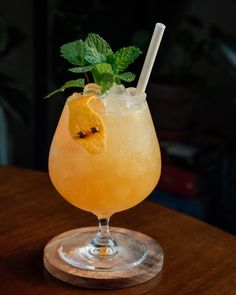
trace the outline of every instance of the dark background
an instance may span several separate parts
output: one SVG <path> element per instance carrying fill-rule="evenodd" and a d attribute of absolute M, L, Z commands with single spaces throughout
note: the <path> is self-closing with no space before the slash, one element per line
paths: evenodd
<path fill-rule="evenodd" d="M 236 131 L 236 70 L 236 23 L 235 19 L 236 1 L 224 0 L 154 1 L 146 0 L 142 5 L 134 1 L 63 1 L 57 0 L 25 1 L 8 0 L 1 3 L 0 16 L 5 25 L 7 36 L 7 43 L 0 53 L 0 106 L 4 107 L 6 128 L 2 125 L 0 129 L 1 163 L 47 171 L 47 159 L 51 140 L 62 108 L 69 91 L 47 100 L 42 98 L 47 94 L 67 81 L 76 77 L 66 71 L 66 63 L 60 56 L 59 49 L 62 44 L 79 38 L 84 39 L 89 32 L 98 33 L 111 44 L 113 50 L 133 44 L 143 49 L 143 55 L 132 65 L 131 70 L 140 73 L 151 36 L 156 22 L 165 23 L 166 29 L 151 75 L 147 89 L 148 101 L 162 149 L 163 162 L 185 171 L 196 173 L 207 189 L 198 191 L 192 196 L 179 191 L 170 191 L 164 187 L 156 188 L 151 198 L 156 201 L 203 219 L 232 233 L 236 233 L 236 151 L 235 147 Z M 183 148 L 195 147 L 197 159 L 187 159 Z M 175 154 L 169 155 L 167 147 L 175 147 L 179 147 Z M 179 185 L 183 180 L 178 178 Z"/>

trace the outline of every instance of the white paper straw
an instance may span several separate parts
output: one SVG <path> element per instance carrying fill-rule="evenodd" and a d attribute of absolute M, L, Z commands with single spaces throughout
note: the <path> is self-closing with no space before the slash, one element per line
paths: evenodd
<path fill-rule="evenodd" d="M 160 23 L 156 23 L 155 27 L 150 44 L 147 53 L 143 66 L 138 82 L 137 86 L 136 93 L 141 93 L 139 92 L 145 93 L 146 87 L 148 83 L 151 72 L 161 41 L 164 31 L 166 27 L 164 24 Z"/>

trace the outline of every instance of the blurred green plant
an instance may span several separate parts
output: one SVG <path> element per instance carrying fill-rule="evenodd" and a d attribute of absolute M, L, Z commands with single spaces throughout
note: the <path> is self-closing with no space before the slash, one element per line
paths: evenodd
<path fill-rule="evenodd" d="M 29 117 L 29 110 L 30 102 L 27 96 L 14 79 L 13 79 L 4 73 L 0 71 L 0 106 L 5 112 L 8 116 L 22 123 L 28 123 Z M 8 26 L 4 18 L 0 15 L 0 59 L 4 58 L 7 55 L 14 50 L 15 50 L 19 43 L 21 43 L 24 39 L 24 35 L 15 28 Z"/>

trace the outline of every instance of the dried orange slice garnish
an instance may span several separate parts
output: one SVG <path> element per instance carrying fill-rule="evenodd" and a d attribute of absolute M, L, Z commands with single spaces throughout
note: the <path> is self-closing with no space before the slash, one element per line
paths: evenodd
<path fill-rule="evenodd" d="M 79 93 L 74 93 L 71 97 L 68 102 L 69 112 L 69 131 L 73 139 L 90 153 L 93 154 L 98 154 L 104 152 L 106 149 L 106 138 L 105 127 L 102 119 L 89 105 L 92 100 L 96 100 L 97 98 L 95 94 L 83 95 Z"/>

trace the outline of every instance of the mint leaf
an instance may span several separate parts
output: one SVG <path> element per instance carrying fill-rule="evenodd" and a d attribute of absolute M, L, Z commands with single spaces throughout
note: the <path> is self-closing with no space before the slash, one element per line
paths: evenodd
<path fill-rule="evenodd" d="M 104 79 L 104 74 L 110 74 L 113 78 L 113 73 L 112 66 L 110 64 L 106 63 L 100 63 L 102 64 L 97 64 L 92 71 L 93 76 L 94 80 L 95 83 L 100 84 L 101 80 Z"/>
<path fill-rule="evenodd" d="M 112 52 L 111 52 L 107 54 L 106 57 L 106 63 L 112 64 L 111 65 L 113 70 L 115 70 L 116 66 L 116 61 L 115 54 Z"/>
<path fill-rule="evenodd" d="M 108 73 L 104 73 L 100 75 L 100 81 L 99 83 L 102 88 L 102 92 L 104 93 L 105 92 L 111 88 L 114 82 L 114 78 L 112 74 Z"/>
<path fill-rule="evenodd" d="M 84 41 L 80 40 L 76 40 L 78 41 L 70 42 L 65 44 L 60 48 L 61 54 L 64 58 L 68 60 L 71 64 L 80 66 L 84 66 L 88 63 L 87 62 L 84 57 L 85 45 Z"/>
<path fill-rule="evenodd" d="M 79 67 L 69 68 L 68 71 L 75 73 L 85 73 L 90 71 L 95 67 L 92 65 L 87 65 L 89 66 Z"/>
<path fill-rule="evenodd" d="M 138 47 L 132 46 L 128 46 L 130 47 L 124 47 L 119 50 L 115 53 L 115 72 L 117 73 L 122 72 L 132 63 L 133 63 L 136 58 L 142 53 L 140 49 Z"/>
<path fill-rule="evenodd" d="M 58 89 L 52 92 L 46 96 L 44 97 L 47 98 L 48 98 L 53 95 L 59 92 L 63 92 L 65 89 L 73 87 L 78 87 L 83 88 L 85 86 L 84 79 L 78 79 L 76 80 L 72 80 L 68 81 L 62 86 Z"/>
<path fill-rule="evenodd" d="M 102 54 L 110 54 L 108 53 L 112 52 L 110 45 L 100 36 L 97 34 L 93 33 L 89 33 L 85 41 L 86 44 L 90 47 L 94 49 L 96 49 L 96 51 Z"/>
<path fill-rule="evenodd" d="M 92 72 L 94 80 L 95 83 L 100 85 L 101 87 L 102 85 L 102 91 L 103 93 L 111 87 L 114 81 L 114 76 L 113 72 L 112 67 L 110 64 L 106 63 L 101 63 L 103 64 L 97 64 L 93 70 Z"/>
<path fill-rule="evenodd" d="M 84 57 L 87 62 L 93 65 L 106 62 L 106 55 L 102 53 L 100 53 L 94 48 L 87 46 L 85 48 Z"/>
<path fill-rule="evenodd" d="M 133 73 L 129 72 L 125 72 L 117 75 L 115 75 L 115 78 L 119 78 L 117 79 L 122 80 L 126 82 L 131 82 L 135 79 L 136 75 Z"/>

